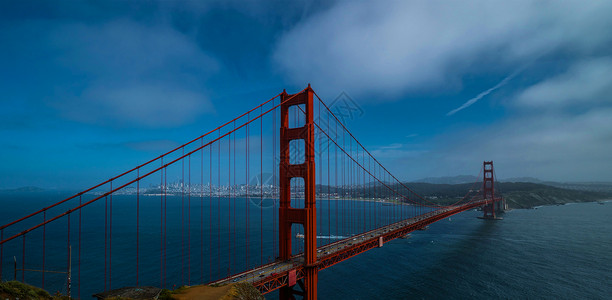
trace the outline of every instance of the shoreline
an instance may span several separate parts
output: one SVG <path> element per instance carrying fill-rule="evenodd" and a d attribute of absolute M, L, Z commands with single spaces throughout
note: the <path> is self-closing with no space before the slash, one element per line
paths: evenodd
<path fill-rule="evenodd" d="M 523 209 L 527 210 L 536 209 L 543 207 L 560 206 L 570 205 L 574 204 L 595 203 L 606 203 L 612 203 L 612 199 L 608 198 L 604 198 L 604 199 L 595 200 L 583 201 L 579 201 L 567 202 L 552 204 L 545 204 L 527 207 L 513 208 L 511 208 L 507 211 L 511 210 L 516 209 Z"/>

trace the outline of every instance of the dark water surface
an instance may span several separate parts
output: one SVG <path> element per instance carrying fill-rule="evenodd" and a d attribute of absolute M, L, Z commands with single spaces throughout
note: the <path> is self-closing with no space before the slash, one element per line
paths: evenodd
<path fill-rule="evenodd" d="M 321 299 L 540 299 L 612 299 L 612 201 L 605 204 L 589 203 L 543 207 L 531 210 L 514 210 L 507 213 L 502 221 L 487 221 L 476 218 L 481 212 L 468 211 L 431 225 L 429 231 L 415 231 L 410 239 L 392 241 L 380 249 L 373 250 L 323 271 L 319 274 L 319 295 Z"/>
<path fill-rule="evenodd" d="M 319 273 L 319 299 L 541 299 L 611 299 L 612 291 L 612 201 L 603 205 L 591 203 L 544 207 L 538 209 L 509 211 L 501 221 L 488 221 L 475 218 L 482 212 L 469 211 L 435 223 L 426 231 L 415 231 L 410 239 L 396 240 L 325 270 Z M 180 215 L 182 199 L 168 197 L 167 245 L 174 245 L 167 250 L 166 286 L 171 287 L 189 281 L 194 284 L 224 277 L 239 270 L 264 263 L 274 255 L 273 238 L 278 234 L 274 230 L 274 206 L 256 207 L 237 198 L 238 205 L 232 207 L 235 223 L 228 224 L 233 230 L 224 228 L 227 216 L 209 214 L 218 210 L 228 211 L 225 198 L 215 204 L 193 200 L 192 242 L 189 267 L 181 251 L 187 251 L 188 245 L 182 245 Z M 105 202 L 99 201 L 83 211 L 83 238 L 80 295 L 84 299 L 104 289 L 105 217 Z M 113 203 L 112 288 L 134 285 L 135 261 L 135 206 L 128 196 L 116 196 Z M 160 286 L 160 199 L 143 197 L 140 203 L 140 285 Z M 0 195 L 0 223 L 5 223 L 59 199 L 63 196 L 40 193 Z M 67 218 L 46 227 L 46 269 L 66 270 L 67 261 Z M 13 256 L 18 257 L 20 269 L 23 240 L 17 239 L 5 245 L 2 260 L 3 280 L 13 279 Z M 26 242 L 26 268 L 39 268 L 41 264 L 41 231 L 29 233 Z M 78 216 L 73 214 L 70 220 L 71 231 L 70 242 L 73 248 L 73 295 L 77 294 L 77 237 Z M 65 292 L 65 274 L 48 274 L 45 280 L 47 290 Z M 335 201 L 321 200 L 319 216 L 336 215 Z M 40 286 L 41 273 L 25 272 L 25 281 Z M 319 230 L 327 228 L 333 236 L 336 229 L 322 217 Z M 253 225 L 244 227 L 245 206 L 250 207 L 248 215 Z M 251 244 L 248 249 L 240 238 L 250 234 Z M 237 236 L 231 245 L 218 237 Z M 338 207 L 338 215 L 347 214 L 350 210 Z M 224 270 L 230 259 L 235 270 Z M 381 211 L 393 209 L 392 206 L 378 206 Z M 341 228 L 337 235 L 351 235 Z M 255 238 L 262 234 L 263 229 L 263 244 Z M 278 295 L 273 293 L 266 296 L 273 299 Z M 200 213 L 206 221 L 199 222 Z M 15 233 L 8 230 L 4 237 Z M 65 208 L 58 208 L 53 215 Z"/>

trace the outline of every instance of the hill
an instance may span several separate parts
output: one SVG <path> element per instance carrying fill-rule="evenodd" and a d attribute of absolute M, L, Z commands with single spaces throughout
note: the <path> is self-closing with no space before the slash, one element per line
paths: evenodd
<path fill-rule="evenodd" d="M 567 189 L 543 184 L 526 182 L 501 182 L 496 185 L 496 189 L 505 197 L 510 208 L 530 208 L 543 205 L 552 205 L 579 202 L 590 202 L 612 198 L 612 192 L 602 191 L 597 192 L 588 190 Z M 444 184 L 436 184 L 412 183 L 409 185 L 416 193 L 429 198 L 439 198 L 434 199 L 442 203 L 452 203 L 458 198 L 464 196 L 466 192 L 472 188 L 473 184 L 458 184 L 454 185 Z M 481 187 L 479 186 L 474 188 L 477 189 Z"/>
<path fill-rule="evenodd" d="M 441 184 L 455 184 L 470 183 L 475 182 L 479 180 L 476 176 L 468 175 L 460 175 L 456 176 L 434 177 L 429 177 L 415 180 L 410 183 L 420 183 Z"/>
<path fill-rule="evenodd" d="M 598 191 L 570 189 L 552 186 L 540 183 L 522 182 L 500 182 L 496 184 L 496 190 L 500 192 L 505 197 L 510 208 L 530 208 L 543 205 L 553 205 L 577 202 L 591 202 L 606 199 L 612 199 L 612 191 L 604 190 Z M 416 182 L 409 182 L 404 185 L 419 195 L 431 202 L 445 205 L 454 203 L 464 197 L 468 191 L 472 190 L 474 192 L 480 189 L 480 185 L 472 183 L 450 184 L 440 184 Z M 363 197 L 369 195 L 388 195 L 388 189 L 378 184 L 367 189 L 366 195 L 362 194 L 364 189 L 355 189 L 350 193 L 355 197 Z M 403 186 L 399 184 L 393 184 L 392 188 L 406 195 L 408 194 Z M 317 186 L 318 191 L 326 191 L 328 186 Z M 331 192 L 335 190 L 335 187 L 330 187 Z"/>
<path fill-rule="evenodd" d="M 29 193 L 40 192 L 45 191 L 45 189 L 37 187 L 38 186 L 25 186 L 21 187 L 12 189 L 0 189 L 0 193 Z"/>
<path fill-rule="evenodd" d="M 35 192 L 39 192 L 44 191 L 44 189 L 39 187 L 33 186 L 24 186 L 26 187 L 22 187 L 10 189 L 0 189 L 0 192 L 13 193 Z"/>
<path fill-rule="evenodd" d="M 501 183 L 500 187 L 502 194 L 505 198 L 510 208 L 530 208 L 543 205 L 553 205 L 577 202 L 590 202 L 612 198 L 612 192 L 598 192 L 583 190 L 568 189 L 541 184 L 516 182 L 518 183 Z"/>

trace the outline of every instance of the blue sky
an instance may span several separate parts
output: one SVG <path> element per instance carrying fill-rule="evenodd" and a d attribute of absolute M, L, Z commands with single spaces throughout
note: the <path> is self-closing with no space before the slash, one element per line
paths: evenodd
<path fill-rule="evenodd" d="M 364 112 L 346 123 L 367 148 L 401 179 L 410 180 L 432 176 L 477 174 L 483 160 L 494 160 L 498 177 L 529 176 L 558 181 L 612 181 L 612 13 L 612 1 L 246 1 L 3 1 L 0 5 L 0 106 L 0 188 L 34 185 L 51 188 L 82 187 L 92 185 L 200 135 L 286 88 L 289 92 L 301 90 L 308 82 L 329 103 L 344 91 Z"/>

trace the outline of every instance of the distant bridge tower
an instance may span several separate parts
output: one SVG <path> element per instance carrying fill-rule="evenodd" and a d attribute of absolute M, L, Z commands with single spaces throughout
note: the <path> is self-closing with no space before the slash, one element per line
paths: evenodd
<path fill-rule="evenodd" d="M 281 96 L 280 160 L 279 171 L 280 205 L 279 210 L 279 234 L 280 260 L 290 260 L 292 253 L 291 240 L 292 236 L 291 231 L 292 224 L 302 224 L 304 228 L 305 247 L 304 252 L 304 265 L 305 269 L 304 282 L 298 282 L 303 291 L 294 291 L 293 287 L 296 283 L 296 273 L 289 274 L 289 284 L 280 289 L 280 299 L 294 299 L 294 295 L 302 295 L 306 299 L 317 299 L 317 283 L 318 279 L 317 258 L 315 182 L 315 161 L 313 111 L 313 91 L 309 84 L 307 88 L 299 94 L 289 95 L 284 90 Z M 291 207 L 291 178 L 304 178 L 304 208 L 300 209 Z M 298 164 L 290 164 L 290 144 L 291 140 L 303 140 L 305 147 L 305 162 Z M 305 123 L 303 127 L 289 128 L 289 107 L 302 105 L 305 113 Z"/>
<path fill-rule="evenodd" d="M 505 207 L 504 200 L 500 197 L 495 198 L 495 194 L 494 181 L 495 181 L 494 174 L 493 161 L 483 161 L 483 186 L 482 190 L 484 199 L 490 199 L 492 202 L 484 206 L 483 209 L 484 214 L 482 218 L 485 219 L 501 219 L 495 213 L 503 211 Z"/>

